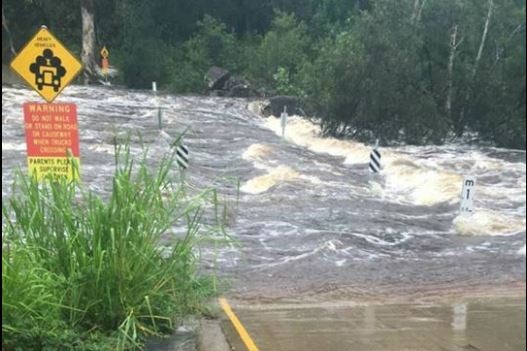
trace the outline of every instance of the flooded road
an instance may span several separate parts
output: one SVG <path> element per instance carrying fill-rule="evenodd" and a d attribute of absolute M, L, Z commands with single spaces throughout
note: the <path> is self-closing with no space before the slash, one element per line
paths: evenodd
<path fill-rule="evenodd" d="M 356 351 L 416 351 L 420 350 L 437 351 L 516 351 L 525 350 L 526 342 L 525 334 L 526 320 L 525 300 L 508 299 L 489 299 L 461 300 L 430 304 L 399 304 L 352 306 L 339 305 L 311 307 L 301 307 L 274 305 L 266 306 L 261 309 L 254 306 L 241 306 L 235 311 L 260 350 L 289 351 L 312 351 L 316 350 L 333 351 L 351 350 Z M 246 350 L 228 321 L 224 321 L 223 328 L 235 350 Z"/>
<path fill-rule="evenodd" d="M 204 269 L 216 272 L 229 283 L 233 296 L 240 298 L 285 298 L 293 296 L 334 293 L 353 295 L 427 293 L 478 286 L 503 286 L 525 282 L 526 167 L 524 151 L 452 144 L 422 147 L 405 146 L 381 148 L 383 169 L 380 175 L 371 176 L 368 169 L 370 147 L 357 142 L 320 138 L 317 124 L 291 115 L 283 140 L 279 119 L 262 117 L 255 112 L 258 104 L 241 99 L 160 95 L 157 101 L 163 108 L 164 134 L 157 129 L 157 103 L 152 93 L 97 87 L 74 86 L 67 89 L 55 102 L 77 103 L 80 135 L 81 173 L 83 183 L 101 194 L 109 191 L 114 158 L 113 143 L 114 135 L 130 131 L 140 133 L 153 158 L 158 158 L 169 149 L 169 140 L 187 130 L 184 140 L 190 151 L 190 164 L 185 180 L 194 188 L 217 187 L 230 204 L 228 232 L 235 241 L 224 247 L 203 247 Z M 39 101 L 37 94 L 22 87 L 2 86 L 2 197 L 7 197 L 15 168 L 26 169 L 26 149 L 24 137 L 22 104 L 27 101 Z M 463 175 L 476 175 L 475 212 L 470 216 L 458 216 L 459 197 Z M 140 149 L 137 143 L 133 150 L 139 154 Z"/>

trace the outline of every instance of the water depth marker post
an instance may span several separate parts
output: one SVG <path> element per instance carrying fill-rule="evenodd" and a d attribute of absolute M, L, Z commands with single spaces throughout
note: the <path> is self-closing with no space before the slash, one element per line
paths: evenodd
<path fill-rule="evenodd" d="M 382 167 L 381 166 L 381 155 L 379 151 L 378 152 L 379 139 L 377 139 L 374 147 L 371 153 L 370 154 L 370 159 L 369 168 L 371 172 L 375 173 L 379 173 Z"/>
<path fill-rule="evenodd" d="M 284 106 L 284 109 L 280 116 L 281 118 L 282 137 L 283 139 L 285 136 L 285 130 L 287 123 L 288 116 L 287 111 L 287 106 Z"/>
<path fill-rule="evenodd" d="M 183 144 L 183 140 L 176 148 L 176 161 L 181 170 L 180 175 L 182 184 L 184 184 L 185 180 L 185 175 L 187 167 L 188 169 L 189 157 L 189 151 L 188 147 Z"/>
<path fill-rule="evenodd" d="M 158 115 L 157 113 L 158 119 L 158 126 L 159 130 L 161 130 L 163 129 L 162 122 L 162 112 L 157 95 L 157 84 L 154 80 L 152 83 L 152 89 L 156 97 L 156 102 L 158 106 Z"/>
<path fill-rule="evenodd" d="M 475 191 L 476 179 L 474 176 L 465 176 L 463 180 L 463 185 L 461 194 L 460 213 L 463 214 L 469 214 L 473 212 L 473 199 Z"/>

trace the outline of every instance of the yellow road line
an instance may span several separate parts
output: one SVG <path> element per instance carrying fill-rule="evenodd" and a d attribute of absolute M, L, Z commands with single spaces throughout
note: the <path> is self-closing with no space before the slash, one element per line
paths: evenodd
<path fill-rule="evenodd" d="M 250 336 L 246 330 L 232 310 L 231 307 L 225 298 L 219 298 L 219 302 L 224 311 L 231 321 L 236 330 L 237 331 L 248 350 L 249 351 L 259 351 L 259 350 Z"/>

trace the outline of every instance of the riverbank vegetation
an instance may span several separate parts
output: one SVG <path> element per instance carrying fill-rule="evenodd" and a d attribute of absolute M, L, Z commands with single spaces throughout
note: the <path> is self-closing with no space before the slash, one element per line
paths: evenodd
<path fill-rule="evenodd" d="M 210 66 L 219 66 L 245 77 L 257 87 L 278 94 L 293 94 L 303 98 L 307 113 L 321 118 L 324 131 L 328 134 L 365 140 L 379 138 L 384 142 L 400 141 L 413 144 L 441 143 L 467 132 L 477 132 L 480 138 L 504 147 L 525 149 L 526 53 L 525 2 L 521 0 L 465 0 L 455 1 L 433 0 L 272 0 L 252 1 L 118 0 L 28 1 L 6 0 L 4 4 L 6 24 L 4 30 L 12 40 L 3 42 L 3 60 L 7 61 L 37 29 L 44 22 L 75 51 L 80 52 L 82 40 L 80 6 L 94 13 L 97 48 L 106 45 L 110 51 L 110 63 L 120 69 L 122 82 L 132 88 L 149 88 L 152 80 L 174 93 L 203 93 L 207 85 L 203 78 Z"/>
<path fill-rule="evenodd" d="M 41 183 L 18 174 L 12 197 L 3 204 L 2 253 L 2 351 L 25 350 L 134 350 L 140 348 L 147 337 L 170 334 L 177 326 L 180 319 L 189 315 L 206 312 L 205 301 L 215 293 L 215 280 L 200 274 L 196 246 L 204 240 L 223 238 L 220 215 L 208 214 L 211 218 L 218 218 L 217 222 L 203 217 L 210 209 L 219 208 L 215 191 L 208 189 L 196 195 L 189 195 L 189 191 L 174 173 L 174 155 L 166 156 L 155 168 L 146 162 L 146 157 L 134 161 L 128 147 L 121 147 L 116 153 L 116 164 L 111 193 L 101 197 L 79 185 L 65 180 Z"/>

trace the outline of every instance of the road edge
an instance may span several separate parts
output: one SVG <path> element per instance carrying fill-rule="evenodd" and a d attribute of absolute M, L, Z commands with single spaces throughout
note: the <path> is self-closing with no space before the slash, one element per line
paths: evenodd
<path fill-rule="evenodd" d="M 226 338 L 220 325 L 220 319 L 200 319 L 200 325 L 198 338 L 198 342 L 197 351 L 231 351 L 232 349 Z"/>

